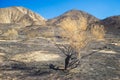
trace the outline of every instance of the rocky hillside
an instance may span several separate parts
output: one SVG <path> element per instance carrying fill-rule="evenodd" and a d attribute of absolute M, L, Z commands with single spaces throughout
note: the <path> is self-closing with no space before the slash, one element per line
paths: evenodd
<path fill-rule="evenodd" d="M 35 25 L 40 25 L 45 24 L 45 19 L 37 14 L 33 12 L 32 11 L 22 7 L 10 7 L 6 8 L 0 8 L 0 23 L 10 23 L 15 24 L 13 23 L 18 24 L 19 24 L 27 26 L 32 24 Z"/>
<path fill-rule="evenodd" d="M 106 31 L 110 34 L 116 35 L 120 35 L 120 14 L 119 16 L 115 16 L 109 17 L 105 19 L 101 20 L 102 23 L 105 27 Z"/>

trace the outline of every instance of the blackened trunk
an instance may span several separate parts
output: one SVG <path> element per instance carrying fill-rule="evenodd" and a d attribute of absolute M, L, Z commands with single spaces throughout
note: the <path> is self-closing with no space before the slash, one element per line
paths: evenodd
<path fill-rule="evenodd" d="M 65 59 L 65 70 L 67 70 L 69 63 L 71 57 L 72 56 L 68 55 L 67 56 Z"/>

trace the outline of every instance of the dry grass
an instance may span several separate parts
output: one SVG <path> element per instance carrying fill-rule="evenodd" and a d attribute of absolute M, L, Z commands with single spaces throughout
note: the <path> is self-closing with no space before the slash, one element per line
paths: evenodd
<path fill-rule="evenodd" d="M 18 31 L 14 29 L 9 29 L 8 31 L 3 34 L 5 40 L 13 40 L 18 38 Z"/>
<path fill-rule="evenodd" d="M 30 31 L 32 32 L 28 32 L 26 36 L 27 36 L 27 40 L 28 39 L 34 38 L 38 36 L 38 32 L 36 31 Z"/>
<path fill-rule="evenodd" d="M 97 25 L 93 26 L 93 28 L 91 30 L 91 32 L 96 39 L 104 39 L 105 33 L 104 27 L 102 26 Z"/>
<path fill-rule="evenodd" d="M 46 38 L 50 38 L 54 36 L 54 33 L 50 32 L 45 32 L 41 33 L 41 36 Z"/>

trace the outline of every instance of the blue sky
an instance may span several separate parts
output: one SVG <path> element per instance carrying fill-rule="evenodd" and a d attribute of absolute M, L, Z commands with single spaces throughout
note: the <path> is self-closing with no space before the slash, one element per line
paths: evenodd
<path fill-rule="evenodd" d="M 69 10 L 74 9 L 76 9 L 84 11 L 89 13 L 93 15 L 98 18 L 103 19 L 110 16 L 116 15 L 120 15 L 120 0 L 0 0 L 0 8 L 8 7 L 13 6 L 22 6 L 27 8 L 33 10 L 33 11 L 38 13 L 47 19 L 53 18 L 58 16 Z"/>

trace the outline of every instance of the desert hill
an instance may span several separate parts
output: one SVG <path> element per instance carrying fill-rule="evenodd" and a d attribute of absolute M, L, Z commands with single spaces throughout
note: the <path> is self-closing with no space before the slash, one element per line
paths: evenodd
<path fill-rule="evenodd" d="M 32 24 L 37 25 L 41 25 L 45 23 L 45 19 L 39 15 L 33 12 L 32 11 L 22 7 L 9 7 L 7 8 L 0 8 L 0 23 L 10 23 L 19 24 L 27 26 Z"/>
<path fill-rule="evenodd" d="M 23 7 L 10 7 L 6 8 L 0 8 L 0 39 L 7 39 L 7 40 L 11 39 L 19 39 L 23 36 L 20 35 L 22 34 L 21 31 L 21 29 L 23 33 L 24 32 L 27 30 L 23 27 L 27 27 L 36 25 L 39 26 L 37 25 L 41 26 L 39 25 L 45 25 L 46 19 L 43 18 L 43 17 L 32 11 Z M 7 38 L 10 36 L 12 36 L 12 38 Z M 15 35 L 14 38 L 13 37 L 12 35 Z M 31 28 L 27 29 L 30 30 L 30 29 Z M 33 32 L 32 34 L 34 35 Z M 33 29 L 32 31 L 34 31 Z M 28 32 L 27 34 L 29 34 Z"/>

